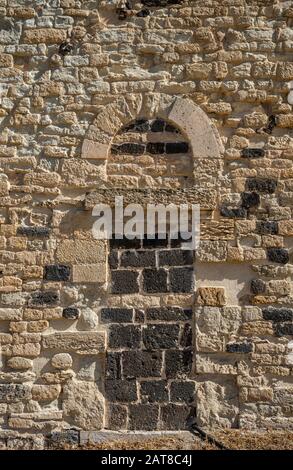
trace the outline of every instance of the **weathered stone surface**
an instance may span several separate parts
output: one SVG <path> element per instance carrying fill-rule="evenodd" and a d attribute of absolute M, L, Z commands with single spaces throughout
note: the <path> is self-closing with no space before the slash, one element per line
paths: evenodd
<path fill-rule="evenodd" d="M 75 425 L 85 430 L 97 430 L 103 428 L 104 399 L 96 384 L 84 381 L 74 380 L 67 382 L 63 389 L 64 400 L 63 401 L 63 408 L 64 416 Z"/>
<path fill-rule="evenodd" d="M 95 263 L 105 262 L 106 257 L 105 244 L 103 241 L 95 240 L 64 240 L 58 245 L 57 250 L 57 257 L 58 261 L 66 263 L 81 264 L 86 264 L 84 265 Z"/>
<path fill-rule="evenodd" d="M 200 287 L 197 291 L 197 302 L 199 305 L 216 306 L 222 306 L 226 304 L 226 302 L 225 289 L 220 287 Z"/>
<path fill-rule="evenodd" d="M 154 430 L 183 429 L 195 422 L 206 427 L 292 428 L 291 384 L 292 366 L 292 236 L 293 172 L 292 127 L 293 81 L 291 27 L 293 12 L 289 2 L 239 1 L 198 0 L 184 4 L 179 0 L 143 0 L 143 9 L 133 1 L 131 12 L 109 2 L 87 2 L 68 0 L 38 3 L 36 8 L 25 0 L 0 0 L 0 79 L 1 83 L 0 188 L 0 340 L 2 361 L 0 419 L 0 447 L 34 449 L 44 446 L 43 435 L 54 430 L 51 440 L 78 443 L 78 429 Z M 95 240 L 91 229 L 98 216 L 91 213 L 96 203 L 107 204 L 113 209 L 116 196 L 124 196 L 124 204 L 176 204 L 200 204 L 200 245 L 194 254 L 177 238 Z"/>
<path fill-rule="evenodd" d="M 58 353 L 60 354 L 55 354 L 55 356 L 53 356 L 51 361 L 52 365 L 55 369 L 70 369 L 72 365 L 72 359 L 70 355 L 71 354 L 63 353 Z"/>
<path fill-rule="evenodd" d="M 104 351 L 105 347 L 105 337 L 103 332 L 57 332 L 48 335 L 44 335 L 42 341 L 44 349 L 52 349 L 64 351 L 74 351 L 79 354 L 97 354 Z"/>
<path fill-rule="evenodd" d="M 38 401 L 47 401 L 49 402 L 54 400 L 57 399 L 61 391 L 61 389 L 60 385 L 33 385 L 32 390 L 32 399 Z"/>

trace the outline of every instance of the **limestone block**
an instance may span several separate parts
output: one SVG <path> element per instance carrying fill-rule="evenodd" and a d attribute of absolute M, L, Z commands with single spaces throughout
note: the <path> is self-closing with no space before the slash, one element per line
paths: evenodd
<path fill-rule="evenodd" d="M 60 385 L 56 384 L 57 385 L 33 385 L 32 390 L 32 396 L 33 400 L 40 401 L 52 401 L 58 398 L 59 395 L 61 391 L 61 389 Z"/>
<path fill-rule="evenodd" d="M 73 282 L 80 283 L 102 283 L 106 282 L 107 275 L 106 263 L 100 263 L 98 264 L 77 265 L 73 265 Z"/>
<path fill-rule="evenodd" d="M 196 395 L 197 411 L 197 422 L 199 426 L 214 427 L 232 427 L 237 424 L 237 418 L 239 409 L 238 400 L 238 391 L 234 380 L 227 378 L 216 378 L 214 379 L 204 380 L 198 383 Z"/>
<path fill-rule="evenodd" d="M 33 363 L 30 359 L 22 357 L 16 357 L 18 356 L 11 358 L 7 361 L 7 364 L 10 368 L 15 369 L 24 370 L 28 369 L 32 369 L 33 365 Z"/>
<path fill-rule="evenodd" d="M 196 256 L 198 262 L 222 262 L 226 260 L 227 254 L 227 242 L 219 240 L 205 241 L 204 240 L 200 242 L 199 247 L 197 251 Z"/>
<path fill-rule="evenodd" d="M 207 221 L 203 220 L 200 225 L 200 236 L 202 240 L 223 240 L 234 239 L 234 220 L 211 221 Z"/>
<path fill-rule="evenodd" d="M 64 385 L 63 392 L 63 406 L 62 404 L 65 419 L 69 420 L 79 427 L 85 430 L 98 430 L 103 427 L 104 399 L 102 395 L 99 391 L 95 383 L 84 381 L 71 380 Z"/>
<path fill-rule="evenodd" d="M 97 264 L 101 263 L 105 263 L 106 259 L 106 243 L 102 240 L 85 240 L 78 239 L 74 240 L 64 240 L 58 245 L 57 250 L 57 260 L 62 263 L 85 264 L 85 265 L 93 263 Z"/>
<path fill-rule="evenodd" d="M 241 391 L 240 392 L 239 397 L 241 401 L 246 402 L 263 402 L 272 401 L 273 399 L 273 391 L 271 388 L 267 387 L 261 387 L 253 388 L 255 387 L 250 387 L 248 388 L 244 387 L 239 390 Z"/>
<path fill-rule="evenodd" d="M 186 135 L 189 139 L 191 144 L 194 158 L 200 158 L 205 156 L 210 157 L 220 157 L 220 154 L 223 150 L 219 135 L 206 115 L 202 110 L 191 101 L 183 99 L 176 99 L 168 115 L 168 119 L 179 127 Z"/>
<path fill-rule="evenodd" d="M 59 44 L 66 40 L 66 34 L 67 36 L 66 30 L 61 29 L 45 28 L 38 29 L 28 29 L 24 31 L 23 38 L 23 42 L 30 44 L 38 44 L 42 43 L 49 44 Z"/>
<path fill-rule="evenodd" d="M 13 65 L 13 56 L 9 54 L 0 53 L 0 67 L 12 67 Z"/>
<path fill-rule="evenodd" d="M 72 360 L 71 356 L 67 353 L 60 353 L 55 355 L 54 355 L 51 361 L 53 367 L 57 369 L 70 369 L 72 366 L 73 361 Z"/>
<path fill-rule="evenodd" d="M 42 336 L 44 337 L 42 342 L 44 349 L 55 349 L 61 351 L 74 351 L 78 354 L 97 354 L 103 352 L 105 349 L 105 332 L 60 332 Z"/>
<path fill-rule="evenodd" d="M 82 156 L 82 158 L 92 159 L 103 160 L 107 159 L 110 146 L 106 143 L 95 142 L 95 141 L 87 139 L 84 139 L 81 152 Z"/>
<path fill-rule="evenodd" d="M 17 321 L 22 319 L 22 311 L 14 308 L 0 308 L 0 320 L 12 321 L 15 320 Z"/>
<path fill-rule="evenodd" d="M 98 316 L 93 310 L 89 308 L 84 308 L 86 309 L 82 309 L 80 319 L 78 323 L 82 330 L 92 330 L 96 329 L 99 323 Z"/>
<path fill-rule="evenodd" d="M 214 306 L 224 306 L 226 303 L 225 289 L 222 287 L 200 287 L 197 291 L 197 302 L 199 305 Z"/>
<path fill-rule="evenodd" d="M 262 321 L 252 321 L 250 322 L 244 323 L 241 328 L 241 334 L 244 336 L 264 336 L 273 335 L 274 331 L 272 326 L 270 322 Z"/>
<path fill-rule="evenodd" d="M 187 78 L 190 79 L 207 79 L 212 70 L 212 64 L 208 63 L 196 63 L 194 64 L 188 65 L 186 66 Z"/>
<path fill-rule="evenodd" d="M 279 229 L 278 233 L 281 235 L 288 236 L 293 236 L 293 220 L 280 220 L 278 224 Z"/>

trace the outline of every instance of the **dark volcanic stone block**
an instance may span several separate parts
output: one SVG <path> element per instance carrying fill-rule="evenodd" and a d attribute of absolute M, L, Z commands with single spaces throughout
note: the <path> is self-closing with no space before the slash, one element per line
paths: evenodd
<path fill-rule="evenodd" d="M 278 337 L 285 336 L 293 336 L 293 323 L 275 323 L 274 328 L 275 332 Z"/>
<path fill-rule="evenodd" d="M 50 281 L 68 281 L 70 278 L 70 267 L 65 265 L 47 265 L 46 267 L 45 265 L 44 279 Z"/>
<path fill-rule="evenodd" d="M 293 308 L 281 307 L 268 307 L 262 309 L 262 312 L 264 320 L 272 321 L 275 322 L 280 322 L 293 321 Z"/>
<path fill-rule="evenodd" d="M 154 380 L 150 381 L 141 382 L 140 384 L 141 398 L 143 402 L 147 402 L 151 403 L 156 402 L 167 402 L 168 398 L 167 381 L 165 380 Z"/>
<path fill-rule="evenodd" d="M 272 262 L 283 264 L 285 264 L 289 262 L 289 254 L 287 249 L 281 248 L 268 248 L 267 251 L 267 255 L 269 260 Z"/>
<path fill-rule="evenodd" d="M 139 291 L 138 278 L 139 273 L 135 271 L 125 270 L 116 270 L 111 273 L 112 282 L 111 289 L 112 294 L 120 294 L 135 293 Z"/>
<path fill-rule="evenodd" d="M 273 179 L 267 178 L 248 178 L 246 181 L 246 189 L 249 191 L 254 191 L 264 193 L 273 194 L 275 191 L 277 187 L 277 181 Z"/>
<path fill-rule="evenodd" d="M 60 299 L 59 297 L 59 293 L 58 292 L 50 291 L 38 291 L 40 292 L 35 292 L 32 294 L 30 303 L 31 305 L 50 306 L 56 305 Z"/>
<path fill-rule="evenodd" d="M 274 235 L 278 233 L 278 223 L 275 221 L 258 221 L 256 225 L 257 233 L 262 234 L 270 234 Z"/>
<path fill-rule="evenodd" d="M 160 119 L 155 119 L 157 120 L 154 120 L 151 126 L 151 131 L 154 132 L 163 132 L 165 129 L 165 121 Z"/>
<path fill-rule="evenodd" d="M 159 254 L 159 265 L 162 266 L 174 266 L 191 265 L 193 264 L 193 260 L 194 252 L 191 250 L 180 249 L 174 250 L 168 250 L 160 251 Z"/>
<path fill-rule="evenodd" d="M 126 251 L 121 254 L 121 259 L 120 261 L 121 267 L 151 267 L 156 265 L 156 258 L 155 253 L 156 252 L 152 251 L 147 250 L 149 251 Z"/>
<path fill-rule="evenodd" d="M 145 146 L 144 144 L 134 143 L 124 143 L 122 144 L 116 144 L 112 145 L 111 150 L 112 154 L 125 154 L 136 155 L 140 155 L 144 154 L 145 150 Z"/>
<path fill-rule="evenodd" d="M 160 238 L 159 239 L 158 234 L 156 234 L 154 239 L 148 238 L 147 238 L 146 234 L 143 240 L 143 248 L 150 249 L 154 249 L 162 247 L 167 247 L 168 245 L 168 239 L 167 235 L 165 238 Z"/>
<path fill-rule="evenodd" d="M 27 400 L 31 398 L 31 395 L 30 386 L 29 386 L 25 384 L 0 384 L 0 402 L 19 402 L 23 400 Z"/>
<path fill-rule="evenodd" d="M 135 317 L 134 319 L 135 323 L 144 323 L 145 319 L 145 315 L 143 310 L 135 309 Z"/>
<path fill-rule="evenodd" d="M 66 307 L 65 309 L 64 307 L 62 314 L 63 318 L 69 319 L 71 320 L 75 320 L 79 318 L 80 312 L 78 308 L 74 307 Z"/>
<path fill-rule="evenodd" d="M 233 218 L 245 218 L 247 215 L 246 209 L 244 207 L 234 208 L 228 208 L 228 207 L 223 205 L 223 206 L 220 207 L 220 213 L 222 217 Z"/>
<path fill-rule="evenodd" d="M 141 330 L 140 326 L 132 325 L 124 325 L 114 324 L 109 327 L 109 348 L 125 348 L 134 349 L 139 347 L 141 338 Z"/>
<path fill-rule="evenodd" d="M 187 153 L 189 150 L 189 144 L 186 142 L 167 142 L 166 145 L 166 153 L 168 154 Z"/>
<path fill-rule="evenodd" d="M 192 317 L 192 309 L 185 309 L 178 307 L 153 307 L 146 309 L 146 317 L 147 321 L 157 320 L 160 321 L 181 321 L 190 320 Z"/>
<path fill-rule="evenodd" d="M 30 226 L 24 227 L 26 226 L 21 226 L 17 228 L 17 234 L 26 236 L 31 237 L 47 237 L 51 234 L 51 229 L 46 227 L 40 226 Z"/>
<path fill-rule="evenodd" d="M 242 200 L 241 204 L 243 208 L 248 209 L 253 207 L 257 207 L 260 203 L 260 197 L 258 193 L 254 192 L 244 192 L 242 193 L 241 194 L 241 200 Z"/>
<path fill-rule="evenodd" d="M 150 130 L 150 124 L 148 120 L 144 119 L 139 119 L 135 121 L 135 122 L 128 125 L 123 128 L 122 131 L 123 133 L 131 131 L 132 132 L 137 132 L 142 133 L 146 132 Z"/>
<path fill-rule="evenodd" d="M 185 324 L 183 330 L 180 340 L 180 346 L 185 348 L 188 347 L 192 346 L 193 338 L 192 330 L 192 326 L 189 324 Z"/>
<path fill-rule="evenodd" d="M 167 404 L 161 407 L 161 417 L 162 425 L 163 429 L 168 430 L 182 430 L 187 429 L 189 425 L 190 417 L 192 411 L 188 405 Z"/>
<path fill-rule="evenodd" d="M 167 288 L 167 273 L 168 272 L 163 269 L 144 269 L 143 272 L 143 288 L 144 292 L 149 293 L 166 293 L 168 289 Z"/>
<path fill-rule="evenodd" d="M 254 279 L 252 280 L 251 281 L 251 292 L 256 295 L 264 293 L 266 289 L 266 285 L 265 282 L 260 279 Z"/>
<path fill-rule="evenodd" d="M 123 308 L 102 308 L 101 311 L 101 323 L 131 323 L 133 319 L 133 309 Z"/>
<path fill-rule="evenodd" d="M 148 142 L 147 145 L 146 149 L 148 153 L 156 155 L 163 154 L 165 153 L 165 143 L 163 142 Z"/>
<path fill-rule="evenodd" d="M 187 376 L 191 373 L 193 355 L 191 350 L 170 350 L 166 352 L 166 378 L 183 378 Z"/>
<path fill-rule="evenodd" d="M 152 350 L 159 349 L 163 349 L 176 348 L 178 344 L 179 334 L 179 325 L 171 324 L 153 324 L 143 328 L 142 333 L 143 342 L 146 349 Z"/>
<path fill-rule="evenodd" d="M 108 262 L 110 269 L 117 269 L 119 264 L 118 250 L 111 250 L 109 255 L 108 256 Z"/>
<path fill-rule="evenodd" d="M 259 158 L 264 157 L 265 153 L 264 149 L 260 148 L 243 148 L 241 152 L 242 157 L 247 158 Z"/>
<path fill-rule="evenodd" d="M 108 352 L 106 356 L 105 374 L 107 379 L 121 379 L 121 353 L 119 352 Z"/>
<path fill-rule="evenodd" d="M 154 404 L 150 405 L 142 404 L 134 404 L 129 406 L 129 421 L 128 430 L 153 430 L 157 429 L 158 422 L 159 416 L 159 406 Z"/>
<path fill-rule="evenodd" d="M 137 401 L 137 386 L 135 380 L 105 380 L 105 398 L 111 402 L 123 402 L 127 403 Z"/>
<path fill-rule="evenodd" d="M 69 430 L 59 431 L 55 431 L 51 433 L 47 436 L 47 442 L 49 446 L 55 445 L 61 446 L 65 444 L 76 445 L 80 444 L 79 443 L 80 434 L 79 430 L 73 429 L 67 429 Z"/>
<path fill-rule="evenodd" d="M 149 377 L 160 377 L 162 369 L 162 353 L 157 351 L 122 351 L 122 361 L 123 375 L 128 378 L 136 377 L 134 378 L 142 377 L 144 378 Z"/>
<path fill-rule="evenodd" d="M 141 247 L 141 240 L 142 239 L 136 238 L 132 240 L 129 239 L 124 236 L 122 239 L 114 239 L 116 238 L 110 239 L 110 248 L 113 249 L 137 249 Z"/>
<path fill-rule="evenodd" d="M 193 268 L 189 268 L 185 267 L 187 268 L 171 268 L 170 271 L 170 291 L 178 293 L 185 293 L 192 292 L 193 290 L 193 286 L 194 282 L 193 277 L 194 277 Z"/>
<path fill-rule="evenodd" d="M 170 401 L 173 402 L 177 402 L 190 403 L 194 400 L 195 386 L 195 382 L 187 381 L 175 381 L 171 383 L 170 392 Z"/>
<path fill-rule="evenodd" d="M 231 343 L 226 345 L 226 352 L 231 353 L 248 353 L 252 352 L 253 348 L 253 347 L 251 343 Z"/>
<path fill-rule="evenodd" d="M 123 405 L 110 403 L 107 406 L 106 418 L 107 420 L 107 428 L 113 430 L 117 430 L 126 429 L 127 423 L 127 407 Z"/>

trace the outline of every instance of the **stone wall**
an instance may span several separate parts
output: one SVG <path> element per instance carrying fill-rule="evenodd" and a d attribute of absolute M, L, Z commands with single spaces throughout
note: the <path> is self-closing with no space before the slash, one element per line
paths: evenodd
<path fill-rule="evenodd" d="M 114 429 L 142 430 L 183 429 L 195 422 L 204 427 L 292 428 L 292 352 L 293 318 L 292 293 L 293 105 L 293 9 L 290 1 L 266 0 L 142 0 L 126 5 L 112 0 L 52 0 L 48 1 L 0 0 L 0 194 L 1 198 L 0 221 L 1 276 L 0 281 L 0 339 L 1 349 L 0 400 L 1 444 L 15 447 L 22 436 L 46 434 L 70 428 L 85 430 Z M 201 205 L 201 244 L 195 256 L 169 240 L 104 242 L 94 239 L 91 231 L 94 220 L 91 211 L 97 202 L 113 203 L 114 194 L 123 194 L 131 202 L 193 202 Z"/>

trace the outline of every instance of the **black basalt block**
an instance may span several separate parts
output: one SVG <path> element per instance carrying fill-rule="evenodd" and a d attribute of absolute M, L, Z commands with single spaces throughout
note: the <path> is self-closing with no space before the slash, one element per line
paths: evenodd
<path fill-rule="evenodd" d="M 273 179 L 267 178 L 248 178 L 246 181 L 246 189 L 249 191 L 254 191 L 264 193 L 272 194 L 276 191 L 277 185 L 277 181 Z"/>
<path fill-rule="evenodd" d="M 139 273 L 135 271 L 125 270 L 116 270 L 111 272 L 111 276 L 112 280 L 111 289 L 112 294 L 120 294 L 135 293 L 139 291 L 138 276 Z"/>
<path fill-rule="evenodd" d="M 226 352 L 231 353 L 248 353 L 252 352 L 253 348 L 253 347 L 251 343 L 231 343 L 226 345 Z"/>
<path fill-rule="evenodd" d="M 63 313 L 62 314 L 63 318 L 69 319 L 71 320 L 75 320 L 79 318 L 80 312 L 78 308 L 74 307 L 67 307 L 63 309 Z"/>
<path fill-rule="evenodd" d="M 269 234 L 276 235 L 278 232 L 278 223 L 275 221 L 258 221 L 256 225 L 257 233 L 262 234 Z"/>
<path fill-rule="evenodd" d="M 272 262 L 283 264 L 285 264 L 289 262 L 289 254 L 287 249 L 281 248 L 268 248 L 267 251 L 267 255 L 269 260 Z"/>
<path fill-rule="evenodd" d="M 281 307 L 267 307 L 262 309 L 262 312 L 264 320 L 266 320 L 276 322 L 280 322 L 293 321 L 293 308 Z"/>
<path fill-rule="evenodd" d="M 264 157 L 265 153 L 264 149 L 260 148 L 244 148 L 246 149 L 242 149 L 241 154 L 242 157 L 247 158 L 259 158 Z"/>
<path fill-rule="evenodd" d="M 142 333 L 143 342 L 146 349 L 152 350 L 161 349 L 165 349 L 176 348 L 178 344 L 179 334 L 179 325 L 173 324 L 149 324 L 147 327 L 143 328 Z"/>
<path fill-rule="evenodd" d="M 147 381 L 141 381 L 140 386 L 141 398 L 143 402 L 153 403 L 154 402 L 167 402 L 168 398 L 167 381 L 165 380 L 149 380 Z"/>
<path fill-rule="evenodd" d="M 148 268 L 143 270 L 143 288 L 144 292 L 149 293 L 165 293 L 168 291 L 167 284 L 167 271 L 163 269 L 148 269 Z"/>
<path fill-rule="evenodd" d="M 257 207 L 260 203 L 260 197 L 258 193 L 254 192 L 244 192 L 242 193 L 241 194 L 241 204 L 243 208 L 248 209 L 253 207 Z"/>
<path fill-rule="evenodd" d="M 71 271 L 69 266 L 63 265 L 47 265 L 46 267 L 45 265 L 44 279 L 50 281 L 68 281 L 70 278 L 70 273 Z"/>
<path fill-rule="evenodd" d="M 19 226 L 17 230 L 17 234 L 32 237 L 47 237 L 50 235 L 51 229 L 46 227 L 40 226 L 30 226 L 24 227 L 26 226 Z"/>
<path fill-rule="evenodd" d="M 33 305 L 47 306 L 51 306 L 56 305 L 56 304 L 59 300 L 59 294 L 58 292 L 50 291 L 38 291 L 40 292 L 35 292 L 32 294 L 30 303 Z"/>
<path fill-rule="evenodd" d="M 256 295 L 264 293 L 266 289 L 266 285 L 265 282 L 260 279 L 254 279 L 252 280 L 251 281 L 251 292 Z"/>
<path fill-rule="evenodd" d="M 233 218 L 245 218 L 247 215 L 246 209 L 244 207 L 230 208 L 224 205 L 220 207 L 220 213 L 222 217 Z"/>
<path fill-rule="evenodd" d="M 194 275 L 193 268 L 186 267 L 184 268 L 170 268 L 170 291 L 178 293 L 187 293 L 193 291 L 194 279 L 193 280 Z"/>

